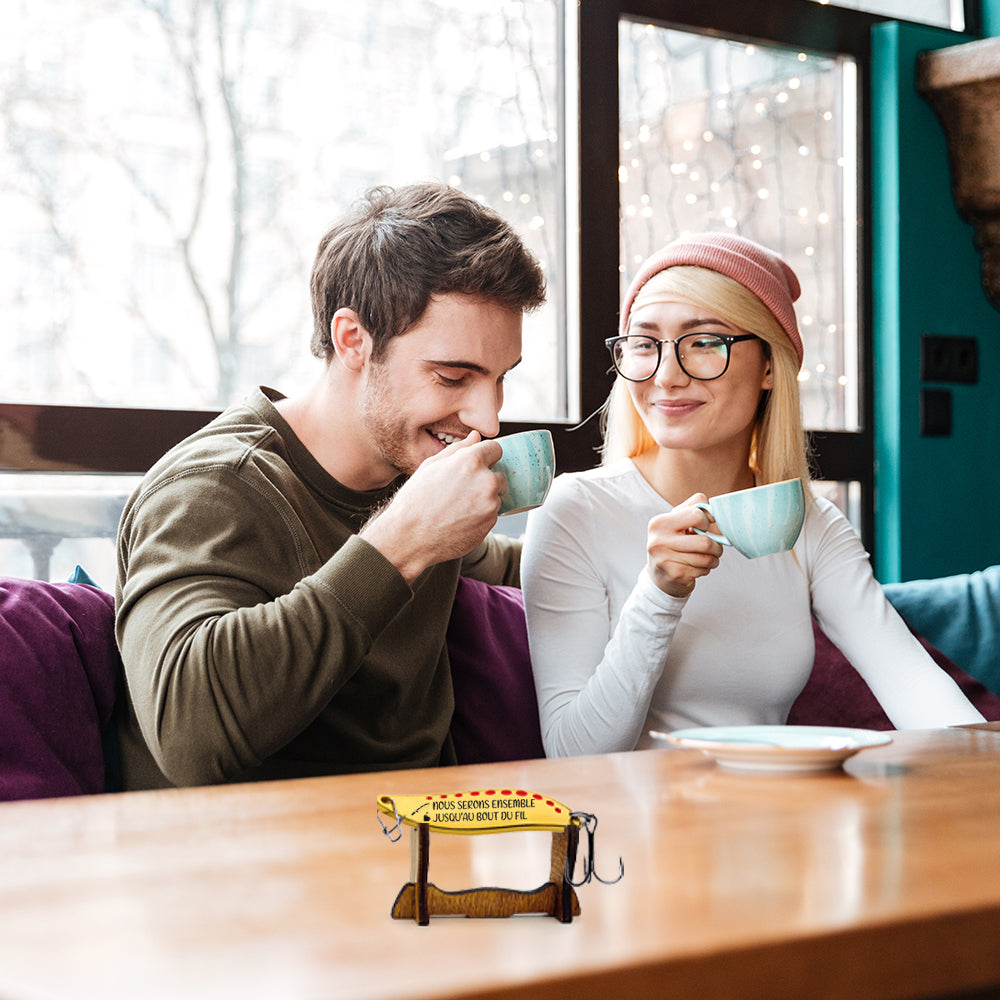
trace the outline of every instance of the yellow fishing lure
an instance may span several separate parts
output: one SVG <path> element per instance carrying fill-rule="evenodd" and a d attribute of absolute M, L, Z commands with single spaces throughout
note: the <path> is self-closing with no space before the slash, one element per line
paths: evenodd
<path fill-rule="evenodd" d="M 581 826 L 581 817 L 562 803 L 539 793 L 517 788 L 488 788 L 490 789 L 419 795 L 382 795 L 377 800 L 378 813 L 394 818 L 394 827 L 382 826 L 391 839 L 399 839 L 401 824 L 415 828 L 426 823 L 431 831 L 464 834 L 482 834 L 516 830 L 538 830 L 559 831 L 570 825 Z"/>

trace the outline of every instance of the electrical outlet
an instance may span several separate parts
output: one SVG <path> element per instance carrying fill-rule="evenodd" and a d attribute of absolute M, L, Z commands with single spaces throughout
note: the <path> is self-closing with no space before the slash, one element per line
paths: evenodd
<path fill-rule="evenodd" d="M 974 337 L 958 337 L 924 334 L 921 338 L 921 366 L 920 377 L 924 382 L 974 383 L 978 382 L 978 343 Z"/>

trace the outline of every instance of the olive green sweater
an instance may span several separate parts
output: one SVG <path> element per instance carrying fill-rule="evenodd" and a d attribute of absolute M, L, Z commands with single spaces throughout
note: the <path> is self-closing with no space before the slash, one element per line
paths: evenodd
<path fill-rule="evenodd" d="M 175 447 L 151 469 L 126 505 L 119 530 L 116 631 L 128 681 L 118 720 L 124 785 L 131 789 L 436 765 L 455 762 L 449 735 L 453 698 L 445 635 L 460 572 L 490 583 L 518 584 L 520 548 L 517 542 L 493 535 L 469 557 L 432 566 L 410 586 L 384 556 L 355 534 L 400 483 L 367 494 L 349 491 L 327 474 L 295 436 L 273 404 L 281 394 L 263 388 Z"/>

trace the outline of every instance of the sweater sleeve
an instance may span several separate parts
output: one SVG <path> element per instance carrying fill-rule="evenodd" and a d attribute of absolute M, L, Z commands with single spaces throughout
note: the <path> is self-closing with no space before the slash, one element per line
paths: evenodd
<path fill-rule="evenodd" d="M 461 574 L 488 584 L 520 587 L 520 567 L 522 548 L 522 540 L 491 532 L 481 544 L 462 559 Z"/>
<path fill-rule="evenodd" d="M 119 535 L 119 592 L 116 630 L 130 692 L 140 729 L 161 771 L 176 785 L 192 785 L 232 780 L 260 764 L 302 732 L 355 673 L 378 635 L 412 597 L 412 591 L 393 566 L 371 546 L 343 527 L 343 541 L 325 563 L 273 497 L 248 487 L 230 472 L 178 477 L 154 490 L 126 512 Z"/>
<path fill-rule="evenodd" d="M 521 568 L 530 646 L 545 752 L 551 757 L 632 750 L 640 737 L 654 690 L 662 672 L 673 634 L 685 603 L 658 590 L 643 568 L 616 622 L 599 560 L 615 551 L 615 540 L 609 537 L 609 525 L 589 510 L 586 495 L 571 478 L 557 480 L 545 504 L 529 515 Z"/>
<path fill-rule="evenodd" d="M 896 729 L 931 728 L 983 721 L 983 717 L 954 682 L 926 652 L 888 601 L 873 575 L 867 554 L 852 527 L 832 504 L 823 503 L 822 530 L 810 541 L 807 556 L 811 566 L 811 596 L 813 611 L 822 629 L 863 677 Z"/>

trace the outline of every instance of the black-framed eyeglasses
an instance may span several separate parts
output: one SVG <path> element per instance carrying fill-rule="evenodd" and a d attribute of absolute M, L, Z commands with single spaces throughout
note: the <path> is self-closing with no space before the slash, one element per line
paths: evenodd
<path fill-rule="evenodd" d="M 640 382 L 650 379 L 659 368 L 662 358 L 662 349 L 665 344 L 672 344 L 679 367 L 690 378 L 706 381 L 720 378 L 728 370 L 732 344 L 760 338 L 753 334 L 732 335 L 711 333 L 691 333 L 674 340 L 664 340 L 637 334 L 608 338 L 605 343 L 610 350 L 616 371 L 629 381 Z"/>

